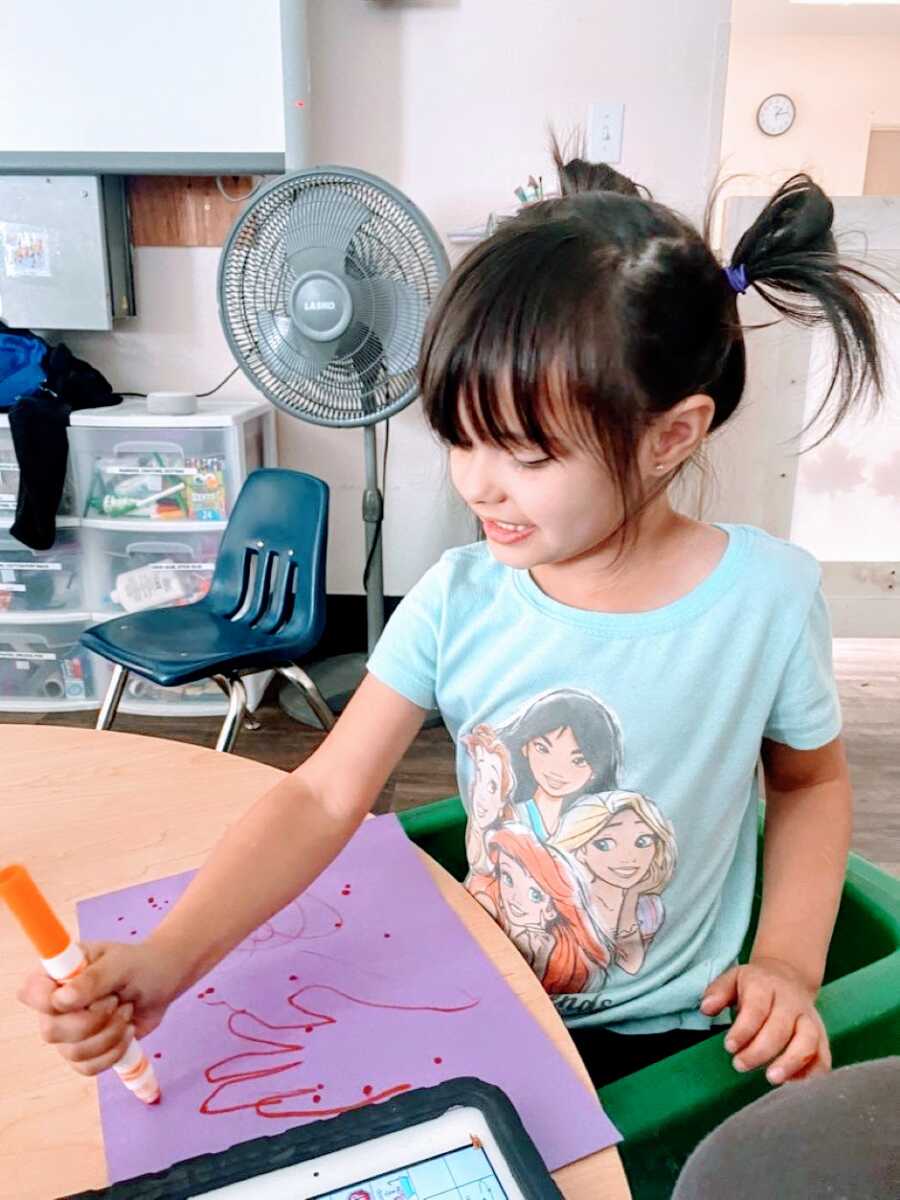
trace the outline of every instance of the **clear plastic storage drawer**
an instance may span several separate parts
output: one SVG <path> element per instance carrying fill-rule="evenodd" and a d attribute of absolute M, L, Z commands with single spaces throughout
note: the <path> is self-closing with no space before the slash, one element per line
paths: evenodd
<path fill-rule="evenodd" d="M 128 430 L 96 427 L 72 427 L 70 437 L 81 515 L 88 519 L 226 521 L 234 500 L 236 470 L 227 429 L 214 427 Z"/>
<path fill-rule="evenodd" d="M 39 711 L 69 708 L 95 707 L 106 683 L 106 674 L 102 662 L 79 645 L 79 637 L 89 623 L 67 621 L 23 622 L 0 619 L 0 710 Z"/>
<path fill-rule="evenodd" d="M 19 487 L 20 472 L 9 425 L 0 425 L 0 521 L 11 518 L 15 512 Z M 75 507 L 74 493 L 71 476 L 67 475 L 58 512 L 62 515 L 72 515 Z"/>
<path fill-rule="evenodd" d="M 80 532 L 77 527 L 58 527 L 55 545 L 49 551 L 34 551 L 11 536 L 7 522 L 0 521 L 0 621 L 4 613 L 85 611 L 82 592 Z"/>
<path fill-rule="evenodd" d="M 86 526 L 82 529 L 89 607 L 92 612 L 118 614 L 150 608 L 190 604 L 202 599 L 209 589 L 223 531 L 214 529 L 196 532 L 179 529 L 135 529 L 130 522 L 130 528 L 121 530 Z"/>

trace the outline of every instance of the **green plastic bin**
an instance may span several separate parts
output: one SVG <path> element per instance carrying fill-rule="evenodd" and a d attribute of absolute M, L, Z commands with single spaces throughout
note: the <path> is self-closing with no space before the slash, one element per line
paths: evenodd
<path fill-rule="evenodd" d="M 724 1034 L 606 1086 L 601 1094 L 604 1107 L 625 1138 L 621 1151 L 635 1200 L 668 1200 L 682 1165 L 699 1140 L 729 1116 L 770 1089 L 761 1070 L 744 1076 L 734 1071 L 723 1046 Z M 900 883 L 855 854 L 851 855 L 818 1007 L 829 1031 L 835 1066 L 900 1053 Z M 457 796 L 398 814 L 408 836 L 460 881 L 466 876 L 465 811 Z"/>

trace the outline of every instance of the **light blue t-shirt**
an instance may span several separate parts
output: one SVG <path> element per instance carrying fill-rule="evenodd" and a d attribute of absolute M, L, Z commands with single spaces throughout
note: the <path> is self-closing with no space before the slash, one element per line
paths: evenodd
<path fill-rule="evenodd" d="M 698 1005 L 708 983 L 735 961 L 749 924 L 756 864 L 757 766 L 763 737 L 801 749 L 815 749 L 838 737 L 841 722 L 831 663 L 831 633 L 817 562 L 803 550 L 749 526 L 727 525 L 728 546 L 713 572 L 687 595 L 660 609 L 614 615 L 571 608 L 546 596 L 527 572 L 499 564 L 483 542 L 447 551 L 398 606 L 372 656 L 368 668 L 380 680 L 425 710 L 437 705 L 456 744 L 458 782 L 469 818 L 467 886 L 523 952 L 569 1024 L 603 1023 L 625 1033 L 710 1026 Z"/>

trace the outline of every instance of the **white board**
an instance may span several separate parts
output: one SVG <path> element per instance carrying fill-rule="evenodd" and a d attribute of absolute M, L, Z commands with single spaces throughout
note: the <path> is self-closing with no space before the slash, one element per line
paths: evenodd
<path fill-rule="evenodd" d="M 0 146 L 6 152 L 109 153 L 284 153 L 284 129 L 278 0 L 155 0 L 149 4 L 120 0 L 3 0 L 0 12 L 3 69 L 0 73 Z"/>

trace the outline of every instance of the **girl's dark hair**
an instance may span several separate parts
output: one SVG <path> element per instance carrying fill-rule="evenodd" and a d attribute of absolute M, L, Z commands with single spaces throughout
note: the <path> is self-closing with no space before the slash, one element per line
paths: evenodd
<path fill-rule="evenodd" d="M 550 146 L 551 154 L 557 173 L 560 195 L 565 196 L 594 191 L 614 192 L 623 195 L 642 196 L 648 199 L 652 198 L 649 190 L 635 182 L 606 163 L 588 161 L 584 156 L 584 139 L 577 134 L 577 152 L 566 161 L 566 150 L 561 146 L 556 133 L 551 133 Z"/>
<path fill-rule="evenodd" d="M 715 401 L 714 430 L 735 412 L 745 385 L 745 350 L 735 291 L 707 241 L 689 222 L 661 204 L 630 195 L 596 191 L 532 204 L 474 248 L 453 272 L 430 316 L 423 344 L 421 379 L 425 410 L 432 428 L 450 446 L 470 447 L 469 428 L 478 439 L 512 450 L 525 439 L 553 458 L 564 454 L 566 435 L 594 448 L 609 466 L 620 496 L 623 516 L 617 532 L 624 540 L 633 518 L 657 491 L 645 495 L 636 462 L 640 438 L 654 419 L 691 395 L 703 393 Z M 837 398 L 826 437 L 863 396 L 869 384 L 881 388 L 881 366 L 874 322 L 861 290 L 866 284 L 890 296 L 888 288 L 839 259 L 831 230 L 834 206 L 807 175 L 796 175 L 777 191 L 737 245 L 731 264 L 780 314 L 806 325 L 827 324 L 834 333 L 837 353 L 831 385 L 814 420 Z"/>
<path fill-rule="evenodd" d="M 517 785 L 511 798 L 514 803 L 525 802 L 533 797 L 537 784 L 522 751 L 534 738 L 548 735 L 558 729 L 569 728 L 592 772 L 591 777 L 578 792 L 567 798 L 562 808 L 563 813 L 585 793 L 617 790 L 622 767 L 623 751 L 621 732 L 613 716 L 605 706 L 588 694 L 570 690 L 560 690 L 548 694 L 537 700 L 509 726 L 499 732 L 500 739 L 509 750 Z"/>

